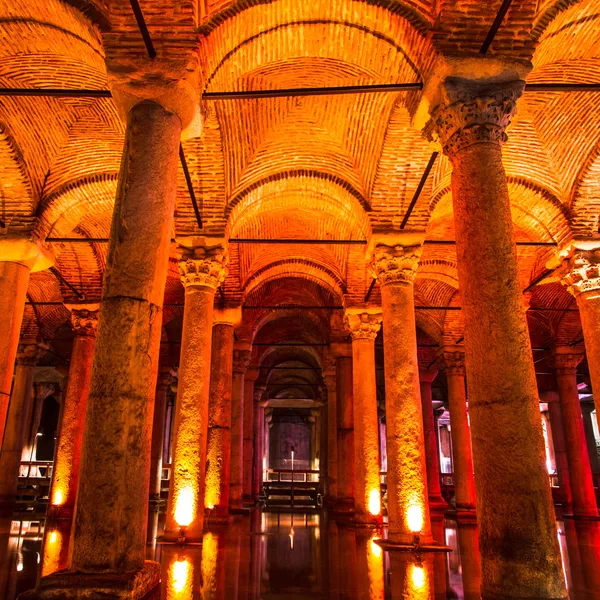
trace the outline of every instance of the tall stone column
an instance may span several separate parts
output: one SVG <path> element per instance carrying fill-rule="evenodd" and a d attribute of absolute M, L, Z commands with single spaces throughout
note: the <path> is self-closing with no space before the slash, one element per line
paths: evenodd
<path fill-rule="evenodd" d="M 598 511 L 582 417 L 577 386 L 576 372 L 577 366 L 583 358 L 583 354 L 574 352 L 572 347 L 557 347 L 554 352 L 553 360 L 557 383 L 562 415 L 566 449 L 571 484 L 573 512 L 574 516 L 598 516 Z"/>
<path fill-rule="evenodd" d="M 352 340 L 353 368 L 353 391 L 354 413 L 357 417 L 354 422 L 354 456 L 355 476 L 354 487 L 355 509 L 355 518 L 357 522 L 371 522 L 379 519 L 381 514 L 380 471 L 376 382 L 374 342 L 381 325 L 381 314 L 370 314 L 362 309 L 349 309 L 346 314 Z"/>
<path fill-rule="evenodd" d="M 68 552 L 80 474 L 80 467 L 85 421 L 91 377 L 98 318 L 98 305 L 92 305 L 87 307 L 71 308 L 71 322 L 75 335 L 73 342 L 67 387 L 62 410 L 62 416 L 55 455 L 50 500 L 44 543 L 44 575 L 53 572 L 47 566 L 50 562 L 57 570 L 66 568 L 68 564 Z"/>
<path fill-rule="evenodd" d="M 254 384 L 259 374 L 259 369 L 252 368 L 247 370 L 244 376 L 244 413 L 243 436 L 243 501 L 245 505 L 252 506 L 254 503 L 252 492 L 252 481 L 254 457 L 254 446 L 253 442 L 254 438 L 254 430 L 257 426 L 254 420 L 255 409 L 254 406 Z"/>
<path fill-rule="evenodd" d="M 185 289 L 185 300 L 174 431 L 174 447 L 165 532 L 166 540 L 178 540 L 183 532 L 188 542 L 201 542 L 204 520 L 204 503 L 208 426 L 208 417 L 214 294 L 226 275 L 225 254 L 221 244 L 210 248 L 198 248 L 192 252 L 185 253 L 179 267 Z"/>
<path fill-rule="evenodd" d="M 32 401 L 34 369 L 37 362 L 45 352 L 45 348 L 34 341 L 23 341 L 18 348 L 15 371 L 15 378 L 9 405 L 4 436 L 0 453 L 0 517 L 11 517 L 16 499 L 18 479 L 23 445 L 25 441 L 27 415 Z"/>
<path fill-rule="evenodd" d="M 261 403 L 262 395 L 266 387 L 264 386 L 257 386 L 255 383 L 253 400 L 254 410 L 254 451 L 252 489 L 252 495 L 255 501 L 259 498 L 263 480 L 263 462 L 265 435 L 264 431 L 265 427 L 265 420 L 264 407 Z"/>
<path fill-rule="evenodd" d="M 435 438 L 433 414 L 431 406 L 431 395 L 425 400 L 429 400 L 427 422 L 430 431 L 428 447 L 426 443 L 419 376 L 413 285 L 422 246 L 402 246 L 398 241 L 396 246 L 378 245 L 375 249 L 372 265 L 381 289 L 384 335 L 384 358 L 388 467 L 388 503 L 389 537 L 390 542 L 403 544 L 412 543 L 415 533 L 419 533 L 424 542 L 432 542 L 428 496 L 426 451 L 432 460 L 433 477 L 438 480 L 437 488 L 439 499 L 439 466 L 436 459 L 438 452 Z"/>
<path fill-rule="evenodd" d="M 244 421 L 244 377 L 250 361 L 251 351 L 248 343 L 236 343 L 234 347 L 233 360 L 232 399 L 231 438 L 231 460 L 230 493 L 229 507 L 231 512 L 240 512 L 243 508 L 243 443 Z"/>
<path fill-rule="evenodd" d="M 3 332 L 0 341 L 0 444 L 5 427 L 20 333 L 30 275 L 31 271 L 41 271 L 53 265 L 53 258 L 49 250 L 40 242 L 33 238 L 28 238 L 0 236 L 0 331 Z"/>
<path fill-rule="evenodd" d="M 448 406 L 450 414 L 455 497 L 455 503 L 458 517 L 471 517 L 476 505 L 476 501 L 470 429 L 468 415 L 465 382 L 465 357 L 462 349 L 447 347 L 442 350 L 442 365 L 446 377 L 448 389 Z"/>
<path fill-rule="evenodd" d="M 350 344 L 333 344 L 331 349 L 336 357 L 336 382 L 338 415 L 337 413 L 338 437 L 337 443 L 338 451 L 338 502 L 336 510 L 340 512 L 352 512 L 354 507 L 354 482 L 355 478 L 354 459 L 354 411 L 353 388 L 352 349 Z"/>
<path fill-rule="evenodd" d="M 212 333 L 212 350 L 207 453 L 205 494 L 204 505 L 210 512 L 211 520 L 227 520 L 229 512 L 231 441 L 232 382 L 233 366 L 234 327 L 241 321 L 241 307 L 234 309 L 215 309 L 214 322 Z"/>
<path fill-rule="evenodd" d="M 21 462 L 30 462 L 35 459 L 34 454 L 37 454 L 37 445 L 38 431 L 40 427 L 42 414 L 45 401 L 49 396 L 57 392 L 57 384 L 48 382 L 39 382 L 34 385 L 34 391 L 32 400 L 26 420 L 26 435 L 21 456 Z"/>
<path fill-rule="evenodd" d="M 548 404 L 548 413 L 552 435 L 552 440 L 554 451 L 559 489 L 558 500 L 564 512 L 569 512 L 572 508 L 572 499 L 571 486 L 564 430 L 562 412 L 559 399 L 558 391 L 553 390 L 540 393 L 540 400 Z"/>
<path fill-rule="evenodd" d="M 514 62 L 506 72 L 496 73 L 499 66 L 480 59 L 479 67 L 496 79 L 481 82 L 463 79 L 461 73 L 429 88 L 432 111 L 428 132 L 438 138 L 453 167 L 452 185 L 458 273 L 464 321 L 467 376 L 482 566 L 482 596 L 485 600 L 519 598 L 566 598 L 556 531 L 555 515 L 546 469 L 536 381 L 519 277 L 507 182 L 502 160 L 501 144 L 506 138 L 505 131 L 524 85 L 523 81 L 507 80 L 511 72 L 518 73 L 522 66 Z"/>
<path fill-rule="evenodd" d="M 327 389 L 327 450 L 328 454 L 327 459 L 327 503 L 333 505 L 337 502 L 338 494 L 338 452 L 337 435 L 338 431 L 337 406 L 337 399 L 335 362 L 333 359 L 325 371 L 323 376 L 325 385 Z"/>
<path fill-rule="evenodd" d="M 151 502 L 156 504 L 160 502 L 162 475 L 163 453 L 167 399 L 167 395 L 174 378 L 174 373 L 171 367 L 166 366 L 159 368 L 155 397 L 152 432 L 151 455 L 150 480 L 149 497 Z M 154 508 L 158 509 L 157 504 Z"/>
<path fill-rule="evenodd" d="M 596 409 L 596 417 L 600 425 L 600 393 L 596 392 L 600 387 L 600 246 L 597 241 L 575 240 L 562 264 L 562 282 L 577 301 L 585 345 L 586 355 L 589 370 Z"/>
<path fill-rule="evenodd" d="M 593 402 L 581 402 L 581 407 L 585 434 L 591 468 L 593 473 L 600 473 L 600 464 L 593 425 L 592 422 L 593 417 L 592 413 L 595 409 L 595 406 Z"/>
<path fill-rule="evenodd" d="M 439 455 L 439 447 L 436 434 L 437 424 L 433 409 L 432 384 L 439 372 L 436 368 L 425 369 L 419 368 L 419 383 L 423 417 L 423 429 L 425 444 L 425 453 L 427 476 L 427 483 L 430 512 L 442 513 L 449 507 L 441 494 Z"/>

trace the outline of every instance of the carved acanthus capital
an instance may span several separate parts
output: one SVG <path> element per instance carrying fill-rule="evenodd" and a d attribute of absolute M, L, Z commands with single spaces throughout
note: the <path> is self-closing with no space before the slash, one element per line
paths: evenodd
<path fill-rule="evenodd" d="M 587 292 L 600 291 L 600 249 L 585 250 L 579 249 L 575 249 L 563 261 L 561 269 L 562 282 L 567 288 L 570 293 L 576 297 Z"/>
<path fill-rule="evenodd" d="M 159 368 L 157 379 L 157 389 L 160 390 L 165 391 L 171 388 L 171 387 L 177 380 L 177 372 L 172 368 L 168 366 Z"/>
<path fill-rule="evenodd" d="M 463 351 L 455 350 L 443 350 L 440 354 L 440 365 L 446 374 L 447 375 L 459 375 L 464 377 L 466 372 L 465 369 L 465 355 Z"/>
<path fill-rule="evenodd" d="M 251 350 L 243 349 L 234 349 L 233 354 L 233 372 L 239 374 L 245 374 L 250 362 L 251 358 Z"/>
<path fill-rule="evenodd" d="M 253 397 L 253 401 L 256 402 L 261 402 L 262 398 L 263 395 L 266 389 L 266 385 L 262 385 L 258 386 L 256 385 L 254 386 Z"/>
<path fill-rule="evenodd" d="M 35 366 L 37 363 L 44 355 L 49 348 L 49 345 L 42 342 L 26 341 L 19 343 L 17 352 L 16 363 L 20 365 Z"/>
<path fill-rule="evenodd" d="M 179 269 L 182 281 L 186 288 L 191 286 L 208 287 L 215 291 L 224 280 L 227 274 L 227 257 L 223 248 L 220 246 L 215 248 L 196 248 L 193 253 L 184 255 L 179 263 Z"/>
<path fill-rule="evenodd" d="M 422 251 L 422 245 L 406 246 L 399 245 L 393 246 L 377 245 L 374 251 L 370 266 L 373 275 L 378 281 L 381 286 L 394 282 L 399 282 L 412 284 L 414 280 Z"/>
<path fill-rule="evenodd" d="M 483 143 L 492 143 L 503 144 L 507 139 L 505 130 L 516 110 L 516 103 L 524 88 L 525 82 L 520 80 L 490 85 L 483 85 L 458 78 L 449 78 L 443 85 L 442 100 L 431 113 L 431 118 L 424 130 L 425 136 L 431 141 L 439 141 L 445 154 L 452 160 L 462 150 L 474 144 Z"/>
<path fill-rule="evenodd" d="M 353 340 L 357 340 L 366 339 L 375 340 L 381 327 L 382 318 L 381 314 L 372 314 L 365 312 L 347 312 L 346 318 L 348 329 Z"/>
<path fill-rule="evenodd" d="M 572 347 L 568 347 L 555 349 L 552 358 L 553 366 L 557 375 L 575 375 L 578 366 L 584 358 L 584 354 L 580 352 L 574 352 Z"/>
<path fill-rule="evenodd" d="M 71 324 L 76 336 L 91 337 L 96 337 L 99 310 L 91 310 L 87 308 L 78 309 L 72 308 L 71 311 Z"/>

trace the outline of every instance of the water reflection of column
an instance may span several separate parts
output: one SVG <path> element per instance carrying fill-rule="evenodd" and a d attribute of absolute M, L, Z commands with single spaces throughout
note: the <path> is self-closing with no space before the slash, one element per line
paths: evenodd
<path fill-rule="evenodd" d="M 327 549 L 328 559 L 327 563 L 328 585 L 324 595 L 331 600 L 340 600 L 340 584 L 341 580 L 340 573 L 339 540 L 338 528 L 336 523 L 331 521 L 326 529 L 322 528 L 326 533 L 326 539 L 321 538 L 321 543 L 327 545 Z"/>
<path fill-rule="evenodd" d="M 383 550 L 374 540 L 380 536 L 368 530 L 357 531 L 356 537 L 357 571 L 359 587 L 356 598 L 370 600 L 384 600 L 384 587 Z"/>
<path fill-rule="evenodd" d="M 257 509 L 253 509 L 250 517 L 251 521 L 250 555 L 251 571 L 251 578 L 250 585 L 249 600 L 260 600 L 261 589 L 262 559 L 262 552 L 261 520 L 261 511 Z"/>
<path fill-rule="evenodd" d="M 205 532 L 202 547 L 202 557 L 201 565 L 202 579 L 201 596 L 202 600 L 223 600 L 230 596 L 226 596 L 227 585 L 233 586 L 237 594 L 237 571 L 233 574 L 227 572 L 227 567 L 230 563 L 226 558 L 226 538 L 225 530 Z M 234 580 L 228 580 L 227 575 L 235 575 Z"/>
<path fill-rule="evenodd" d="M 446 598 L 447 593 L 448 569 L 447 554 L 438 552 L 434 554 L 434 590 L 436 598 Z M 440 544 L 446 545 L 445 532 L 445 523 L 443 514 L 433 512 L 430 514 L 433 539 Z"/>
<path fill-rule="evenodd" d="M 201 549 L 197 547 L 186 547 L 185 550 L 175 545 L 165 545 L 163 549 L 162 562 L 162 582 L 163 592 L 162 597 L 166 600 L 195 600 L 202 581 L 201 560 Z"/>
<path fill-rule="evenodd" d="M 18 543 L 18 537 L 15 535 L 11 536 L 10 531 L 12 521 L 10 517 L 5 518 L 0 518 L 0 597 L 5 598 L 10 598 L 9 588 L 15 585 L 13 581 L 16 575 L 16 570 L 15 565 L 17 557 Z"/>
<path fill-rule="evenodd" d="M 457 533 L 461 564 L 462 574 L 464 600 L 479 600 L 481 597 L 481 561 L 479 549 L 478 528 L 474 523 L 458 523 L 457 528 Z"/>
<path fill-rule="evenodd" d="M 238 544 L 239 550 L 239 559 L 238 594 L 236 597 L 239 600 L 249 600 L 250 596 L 251 576 L 251 555 L 250 540 L 247 534 L 249 527 L 249 520 L 248 516 L 244 515 L 241 522 L 234 525 L 234 530 L 237 534 L 236 544 Z M 244 530 L 245 535 L 241 536 L 241 529 Z"/>
<path fill-rule="evenodd" d="M 429 554 L 422 555 L 421 560 L 417 560 L 415 555 L 408 553 L 391 551 L 389 555 L 390 561 L 390 588 L 392 600 L 434 600 L 434 593 L 433 556 Z"/>
<path fill-rule="evenodd" d="M 357 569 L 356 542 L 356 530 L 349 527 L 340 527 L 338 531 L 338 540 L 339 544 L 338 549 L 340 590 L 340 598 L 347 599 L 357 598 Z"/>

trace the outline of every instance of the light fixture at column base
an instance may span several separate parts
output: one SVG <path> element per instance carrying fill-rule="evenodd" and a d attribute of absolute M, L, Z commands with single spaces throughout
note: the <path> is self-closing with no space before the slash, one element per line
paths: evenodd
<path fill-rule="evenodd" d="M 387 539 L 378 539 L 373 541 L 382 548 L 389 551 L 411 552 L 416 554 L 427 553 L 448 553 L 452 551 L 451 547 L 434 542 L 432 542 L 416 545 L 412 543 L 391 541 Z"/>
<path fill-rule="evenodd" d="M 98 573 L 85 573 L 74 571 L 59 571 L 41 579 L 36 589 L 19 595 L 19 600 L 92 600 L 102 597 L 110 598 L 116 600 L 141 600 L 160 584 L 160 564 L 152 561 L 146 561 L 141 571 L 122 574 Z"/>

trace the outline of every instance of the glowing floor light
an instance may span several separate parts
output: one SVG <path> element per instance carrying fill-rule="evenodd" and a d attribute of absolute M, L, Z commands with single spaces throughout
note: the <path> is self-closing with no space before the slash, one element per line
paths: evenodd
<path fill-rule="evenodd" d="M 376 489 L 372 489 L 369 494 L 368 509 L 370 514 L 374 516 L 378 516 L 381 511 L 381 505 L 380 492 Z"/>

